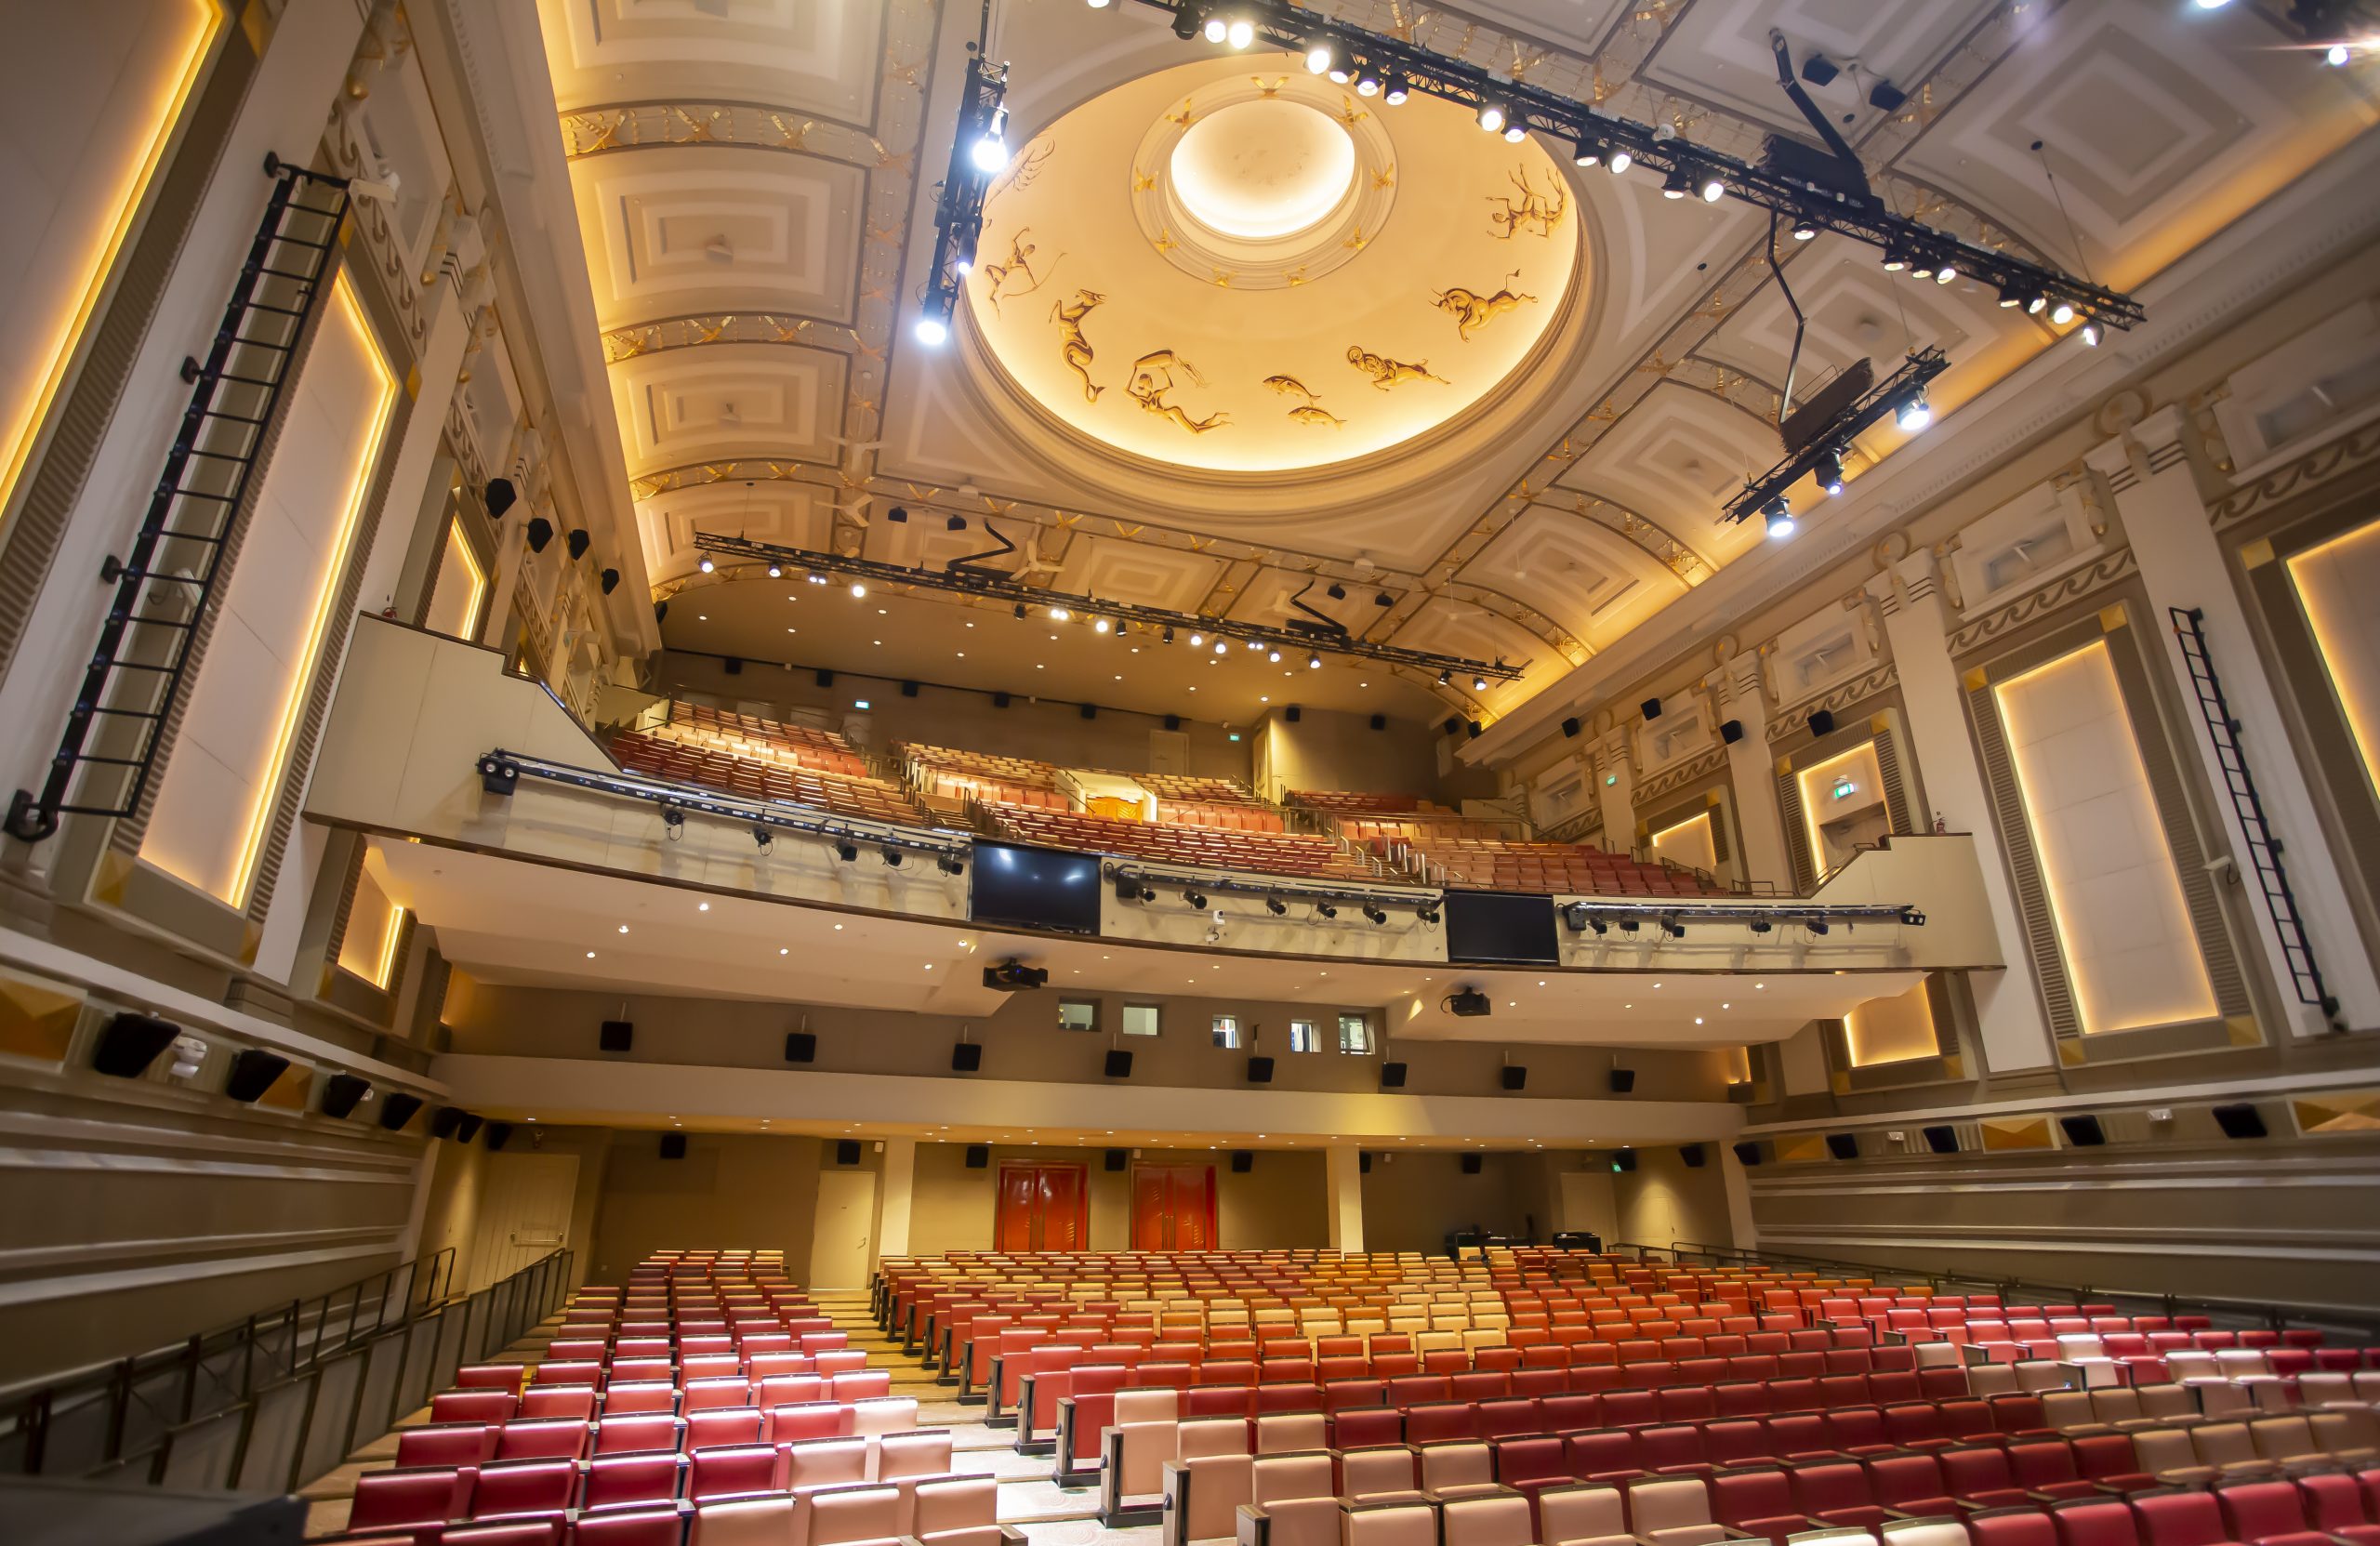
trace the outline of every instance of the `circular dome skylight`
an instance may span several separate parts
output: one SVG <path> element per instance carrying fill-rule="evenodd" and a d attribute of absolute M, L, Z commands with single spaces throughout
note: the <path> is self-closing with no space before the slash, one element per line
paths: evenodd
<path fill-rule="evenodd" d="M 1354 140 L 1337 120 L 1304 103 L 1272 97 L 1226 105 L 1195 123 L 1176 143 L 1167 165 L 1173 192 L 1188 215 L 1219 235 L 1250 241 L 1275 240 L 1304 231 L 1332 216 L 1352 192 L 1356 163 Z"/>

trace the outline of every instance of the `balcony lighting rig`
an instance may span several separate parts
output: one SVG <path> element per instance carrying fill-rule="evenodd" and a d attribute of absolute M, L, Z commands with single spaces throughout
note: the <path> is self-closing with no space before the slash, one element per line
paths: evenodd
<path fill-rule="evenodd" d="M 1855 437 L 1890 415 L 1903 430 L 1916 431 L 1931 419 L 1925 388 L 1947 367 L 1947 357 L 1938 347 L 1910 355 L 1893 375 L 1844 405 L 1829 422 L 1816 429 L 1799 450 L 1792 451 L 1728 503 L 1722 515 L 1723 522 L 1739 522 L 1757 514 L 1765 517 L 1771 536 L 1788 535 L 1793 526 L 1786 492 L 1806 476 L 1816 474 L 1828 494 L 1842 492 L 1842 455 Z"/>
<path fill-rule="evenodd" d="M 1921 928 L 1927 921 L 1922 909 L 1907 905 L 1866 904 L 1816 905 L 1805 902 L 1701 905 L 1581 901 L 1565 904 L 1559 911 L 1569 932 L 1606 936 L 1615 926 L 1625 935 L 1637 935 L 1649 924 L 1666 937 L 1683 939 L 1687 926 L 1729 923 L 1746 925 L 1755 933 L 1768 933 L 1779 923 L 1801 925 L 1816 934 L 1826 934 L 1833 923 L 1883 922 Z"/>

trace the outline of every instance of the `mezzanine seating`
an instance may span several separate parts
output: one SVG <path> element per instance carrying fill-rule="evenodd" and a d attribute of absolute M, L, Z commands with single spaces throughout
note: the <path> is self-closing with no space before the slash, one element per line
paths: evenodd
<path fill-rule="evenodd" d="M 1169 864 L 1241 869 L 1289 876 L 1364 879 L 1371 876 L 1361 861 L 1323 837 L 1120 820 L 988 801 L 978 809 L 998 835 L 1021 842 L 1141 857 Z"/>
<path fill-rule="evenodd" d="M 625 772 L 707 787 L 746 799 L 791 801 L 842 815 L 903 825 L 925 825 L 927 817 L 903 790 L 876 779 L 817 772 L 709 747 L 689 746 L 668 737 L 622 731 L 610 742 L 609 752 Z"/>
<path fill-rule="evenodd" d="M 674 700 L 667 721 L 655 733 L 686 745 L 721 750 L 760 760 L 860 778 L 872 776 L 866 759 L 839 733 L 813 727 L 771 720 Z"/>

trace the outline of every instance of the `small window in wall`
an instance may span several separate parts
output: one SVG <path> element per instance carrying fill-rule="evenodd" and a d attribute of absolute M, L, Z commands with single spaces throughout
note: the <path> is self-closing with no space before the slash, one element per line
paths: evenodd
<path fill-rule="evenodd" d="M 1368 1018 L 1361 1014 L 1342 1014 L 1339 1018 L 1338 1050 L 1342 1054 L 1368 1055 L 1373 1051 L 1372 1033 Z"/>
<path fill-rule="evenodd" d="M 1126 1036 L 1157 1037 L 1160 1030 L 1158 1006 L 1128 1004 L 1123 1007 L 1120 1030 Z"/>
<path fill-rule="evenodd" d="M 1060 999 L 1058 1007 L 1058 1025 L 1063 1030 L 1090 1032 L 1097 1030 L 1098 1006 L 1096 1001 Z"/>
<path fill-rule="evenodd" d="M 1211 1039 L 1214 1047 L 1224 1050 L 1236 1050 L 1242 1046 L 1239 1019 L 1236 1015 L 1218 1014 L 1211 1018 Z"/>
<path fill-rule="evenodd" d="M 1317 1023 L 1311 1020 L 1292 1019 L 1289 1029 L 1289 1047 L 1292 1053 L 1308 1053 L 1320 1051 L 1321 1046 Z"/>

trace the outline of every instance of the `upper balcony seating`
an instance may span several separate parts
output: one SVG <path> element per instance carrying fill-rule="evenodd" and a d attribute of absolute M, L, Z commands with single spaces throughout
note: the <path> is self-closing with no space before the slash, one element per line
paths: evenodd
<path fill-rule="evenodd" d="M 866 760 L 837 733 L 683 702 L 672 702 L 669 720 L 655 733 L 694 747 L 721 750 L 763 761 L 853 777 L 872 777 Z"/>
<path fill-rule="evenodd" d="M 915 766 L 919 786 L 928 795 L 954 799 L 972 799 L 1057 810 L 1069 809 L 1070 801 L 1058 788 L 1060 770 L 1053 764 L 1034 760 L 913 743 L 898 743 L 893 749 Z"/>
<path fill-rule="evenodd" d="M 894 824 L 925 825 L 928 817 L 902 790 L 878 780 L 813 772 L 725 751 L 688 746 L 668 737 L 624 731 L 615 736 L 608 749 L 624 771 L 661 779 L 694 784 L 749 799 L 791 801 L 848 816 Z"/>
<path fill-rule="evenodd" d="M 1369 873 L 1360 861 L 1322 837 L 1117 820 L 988 801 L 980 809 L 998 835 L 1019 841 L 1055 847 L 1137 856 L 1170 864 L 1239 869 L 1296 876 L 1367 879 Z"/>
<path fill-rule="evenodd" d="M 1182 802 L 1210 805 L 1246 805 L 1265 808 L 1252 792 L 1236 780 L 1184 774 L 1134 773 L 1127 775 L 1163 802 Z"/>
<path fill-rule="evenodd" d="M 1424 799 L 1412 795 L 1359 791 L 1288 790 L 1286 802 L 1334 813 L 1368 813 L 1386 815 L 1412 813 L 1434 814 L 1442 813 L 1444 809 Z"/>
<path fill-rule="evenodd" d="M 1450 813 L 1429 813 L 1395 816 L 1341 814 L 1337 821 L 1341 831 L 1355 840 L 1367 842 L 1382 852 L 1390 844 L 1402 841 L 1421 848 L 1442 843 L 1479 839 L 1507 840 L 1515 833 L 1513 824 L 1466 818 Z"/>
<path fill-rule="evenodd" d="M 1286 830 L 1282 816 L 1276 812 L 1252 802 L 1215 803 L 1183 801 L 1167 799 L 1157 802 L 1158 822 L 1236 831 L 1281 833 Z"/>
<path fill-rule="evenodd" d="M 1627 856 L 1580 844 L 1466 838 L 1417 845 L 1431 862 L 1443 865 L 1451 883 L 1501 890 L 1617 896 L 1726 896 L 1728 889 L 1692 871 L 1643 863 Z"/>

